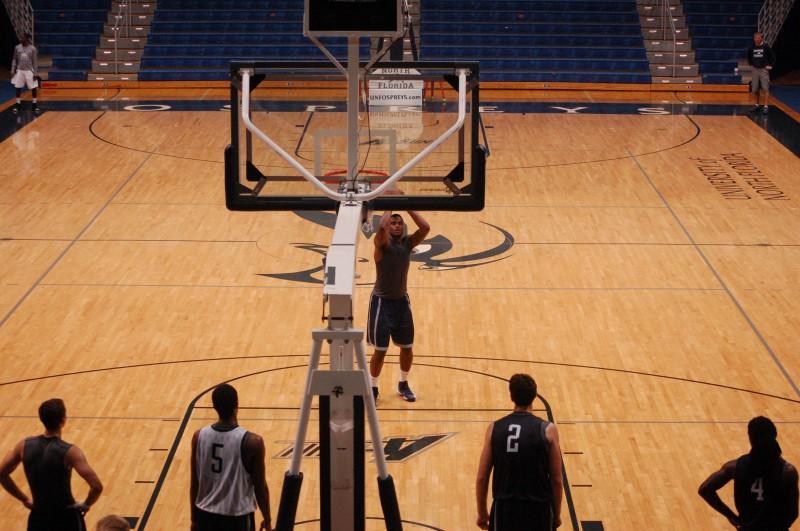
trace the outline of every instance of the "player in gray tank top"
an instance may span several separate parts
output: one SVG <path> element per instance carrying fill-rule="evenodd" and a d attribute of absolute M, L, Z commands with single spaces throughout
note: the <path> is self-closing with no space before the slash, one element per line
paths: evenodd
<path fill-rule="evenodd" d="M 262 523 L 258 529 L 272 530 L 270 504 L 265 467 L 266 451 L 263 438 L 238 426 L 238 393 L 230 384 L 219 384 L 212 392 L 212 404 L 218 415 L 218 422 L 196 431 L 192 438 L 190 498 L 193 531 L 255 531 L 254 511 L 257 506 L 262 516 Z"/>
<path fill-rule="evenodd" d="M 405 401 L 414 402 L 416 397 L 408 385 L 407 377 L 412 365 L 414 328 L 407 288 L 407 279 L 412 249 L 422 243 L 430 230 L 430 226 L 420 214 L 410 210 L 408 214 L 417 226 L 417 230 L 409 236 L 402 216 L 388 212 L 383 215 L 375 239 L 374 257 L 376 268 L 376 282 L 371 296 L 368 321 L 367 342 L 375 348 L 370 363 L 371 383 L 374 397 L 377 402 L 378 395 L 378 381 L 390 340 L 400 347 L 400 377 L 398 385 L 398 393 Z"/>

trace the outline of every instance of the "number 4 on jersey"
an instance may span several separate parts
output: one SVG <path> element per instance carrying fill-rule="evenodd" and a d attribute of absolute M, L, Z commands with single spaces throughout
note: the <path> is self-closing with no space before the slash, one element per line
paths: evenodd
<path fill-rule="evenodd" d="M 750 491 L 757 494 L 757 501 L 763 501 L 764 499 L 763 495 L 764 491 L 763 484 L 763 479 L 764 478 L 760 477 L 755 480 L 751 486 Z"/>

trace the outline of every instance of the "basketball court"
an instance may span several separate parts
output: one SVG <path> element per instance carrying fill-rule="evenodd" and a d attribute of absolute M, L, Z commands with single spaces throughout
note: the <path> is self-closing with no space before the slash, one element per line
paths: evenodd
<path fill-rule="evenodd" d="M 488 90 L 480 93 L 481 143 L 488 144 L 485 209 L 475 212 L 423 212 L 433 230 L 412 258 L 409 285 L 417 332 L 411 382 L 419 398 L 411 405 L 396 397 L 397 349 L 392 346 L 382 376 L 378 412 L 389 471 L 394 478 L 404 529 L 475 530 L 475 474 L 486 425 L 511 409 L 506 380 L 515 372 L 531 373 L 539 383 L 537 413 L 558 423 L 566 473 L 563 530 L 728 529 L 728 523 L 697 496 L 697 487 L 718 465 L 747 451 L 746 422 L 762 414 L 776 421 L 785 458 L 797 463 L 800 363 L 794 354 L 800 347 L 800 239 L 798 123 L 788 109 L 773 106 L 769 116 L 748 116 L 746 94 L 659 92 L 519 91 L 512 97 Z M 189 529 L 190 438 L 193 431 L 216 420 L 208 390 L 224 381 L 239 389 L 241 425 L 265 436 L 273 518 L 292 451 L 312 330 L 322 326 L 322 258 L 330 242 L 334 219 L 332 212 L 232 212 L 225 207 L 224 148 L 231 140 L 229 99 L 226 89 L 44 90 L 41 116 L 14 119 L 6 107 L 0 114 L 7 131 L 0 145 L 0 366 L 0 447 L 5 453 L 21 438 L 41 431 L 35 408 L 46 398 L 62 397 L 69 412 L 63 438 L 81 446 L 106 488 L 86 519 L 90 527 L 103 515 L 117 512 L 147 530 Z M 275 87 L 255 92 L 254 120 L 303 163 L 331 177 L 345 168 L 343 89 L 321 88 L 304 93 Z M 456 100 L 448 88 L 418 109 L 369 107 L 359 116 L 361 167 L 378 179 L 432 142 L 456 118 Z M 315 403 L 304 452 L 304 482 L 297 514 L 298 529 L 319 528 L 319 441 Z M 452 168 L 457 146 L 450 142 L 418 168 L 419 180 L 400 181 L 399 189 L 434 197 L 450 194 L 442 179 Z M 374 271 L 371 241 L 361 239 L 354 321 L 363 328 Z M 366 443 L 366 529 L 383 529 L 370 442 Z M 23 530 L 27 511 L 8 495 L 1 495 L 2 529 Z M 258 145 L 252 157 L 264 175 L 282 175 L 290 169 Z M 276 185 L 311 194 L 309 184 L 297 180 Z M 13 476 L 24 485 L 21 468 Z"/>

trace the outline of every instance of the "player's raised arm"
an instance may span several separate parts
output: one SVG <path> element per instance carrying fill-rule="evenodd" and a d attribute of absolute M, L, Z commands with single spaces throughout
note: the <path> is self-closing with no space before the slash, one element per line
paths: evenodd
<path fill-rule="evenodd" d="M 424 241 L 430 231 L 430 225 L 417 211 L 408 211 L 408 213 L 418 227 L 411 237 L 411 242 L 412 248 L 415 247 Z"/>
<path fill-rule="evenodd" d="M 389 226 L 391 219 L 392 211 L 386 211 L 380 219 L 378 231 L 376 232 L 374 242 L 376 249 L 385 247 L 389 240 Z"/>

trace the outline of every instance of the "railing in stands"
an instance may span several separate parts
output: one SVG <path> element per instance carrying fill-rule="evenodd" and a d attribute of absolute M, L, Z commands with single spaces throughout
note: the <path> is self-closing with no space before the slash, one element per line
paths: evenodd
<path fill-rule="evenodd" d="M 667 40 L 668 29 L 671 33 L 672 39 L 672 52 L 671 73 L 671 77 L 675 77 L 676 69 L 677 45 L 677 33 L 674 21 L 674 17 L 671 9 L 670 0 L 662 0 L 661 5 L 661 24 L 662 36 L 664 40 Z"/>
<path fill-rule="evenodd" d="M 766 0 L 759 11 L 758 20 L 758 30 L 762 33 L 766 43 L 772 46 L 777 38 L 780 31 L 794 4 L 794 0 Z"/>
<path fill-rule="evenodd" d="M 18 38 L 20 38 L 27 33 L 31 35 L 31 41 L 35 43 L 34 16 L 34 10 L 29 0 L 2 0 L 5 6 L 13 27 Z"/>
<path fill-rule="evenodd" d="M 143 4 L 145 0 L 126 0 L 118 4 L 118 10 L 115 16 L 115 23 L 112 29 L 114 36 L 114 73 L 119 75 L 119 59 L 118 54 L 119 38 L 124 37 L 130 37 L 130 31 L 133 24 L 132 19 L 132 6 L 135 4 Z"/>

